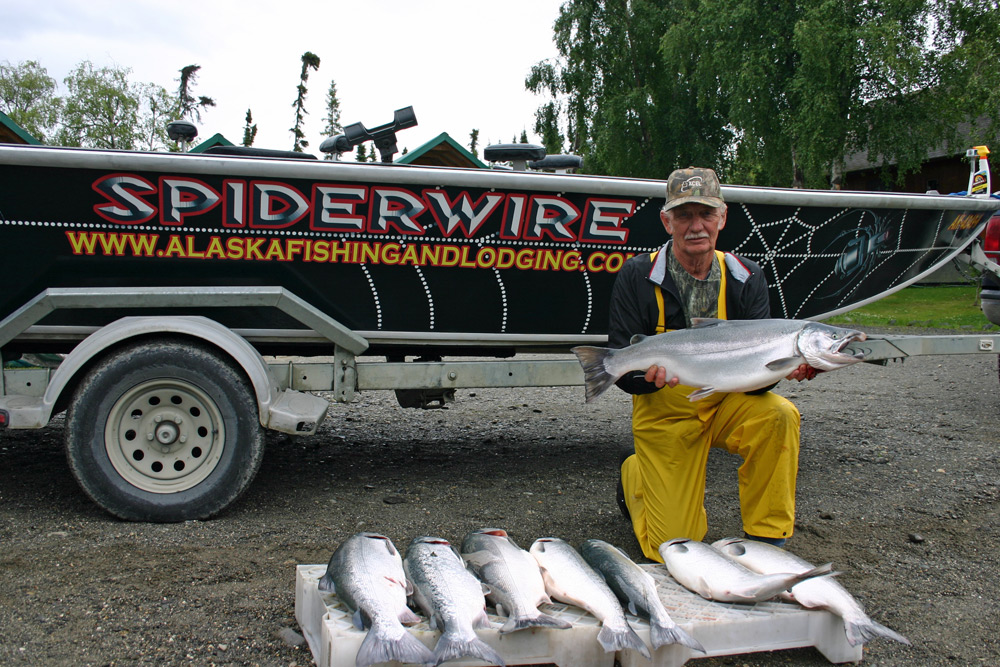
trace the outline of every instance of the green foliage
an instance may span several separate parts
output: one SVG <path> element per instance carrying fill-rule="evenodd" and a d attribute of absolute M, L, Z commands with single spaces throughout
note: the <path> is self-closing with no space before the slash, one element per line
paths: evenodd
<path fill-rule="evenodd" d="M 131 70 L 118 66 L 97 68 L 89 61 L 83 61 L 63 80 L 68 94 L 64 97 L 56 96 L 56 83 L 37 62 L 31 61 L 12 66 L 7 64 L 0 65 L 0 108 L 29 133 L 42 141 L 59 145 L 128 150 L 163 150 L 174 144 L 167 138 L 166 125 L 180 117 L 178 99 L 161 86 L 150 83 L 136 83 L 130 80 Z"/>
<path fill-rule="evenodd" d="M 548 154 L 559 154 L 563 152 L 563 137 L 559 130 L 558 121 L 558 112 L 553 101 L 539 108 L 536 112 L 536 120 L 534 128 L 535 133 L 541 137 L 543 146 L 545 147 Z"/>
<path fill-rule="evenodd" d="M 167 133 L 166 127 L 170 122 L 178 119 L 175 99 L 164 87 L 149 83 L 135 85 L 135 89 L 139 97 L 140 112 L 137 121 L 137 136 L 135 148 L 139 150 L 156 151 L 173 144 Z"/>
<path fill-rule="evenodd" d="M 342 133 L 343 129 L 340 119 L 341 117 L 340 104 L 335 81 L 331 80 L 326 96 L 326 105 L 325 124 L 322 133 L 324 137 L 332 137 Z M 333 153 L 328 153 L 324 155 L 324 160 L 333 160 Z"/>
<path fill-rule="evenodd" d="M 914 326 L 950 329 L 973 328 L 978 330 L 997 327 L 990 324 L 983 314 L 978 301 L 978 287 L 974 285 L 948 286 L 915 286 L 904 289 L 868 305 L 829 319 L 828 324 L 851 325 L 861 328 L 868 326 Z"/>
<path fill-rule="evenodd" d="M 245 120 L 245 126 L 244 128 L 242 145 L 246 147 L 251 147 L 254 143 L 257 132 L 257 125 L 253 121 L 250 108 L 248 108 Z"/>
<path fill-rule="evenodd" d="M 470 144 L 469 148 L 470 152 L 473 156 L 478 158 L 478 153 L 479 129 L 473 129 L 470 133 Z"/>
<path fill-rule="evenodd" d="M 116 67 L 95 68 L 90 61 L 84 61 L 63 80 L 69 92 L 65 100 L 61 126 L 56 139 L 60 145 L 129 150 L 135 150 L 140 140 L 140 130 L 138 121 L 139 105 L 138 92 L 128 79 L 131 69 Z"/>
<path fill-rule="evenodd" d="M 196 123 L 201 121 L 201 110 L 215 105 L 214 99 L 204 96 L 195 97 L 192 92 L 197 78 L 197 74 L 201 67 L 197 65 L 188 65 L 180 70 L 179 84 L 177 96 L 177 110 L 178 118 L 187 118 Z"/>
<path fill-rule="evenodd" d="M 320 58 L 311 52 L 305 52 L 301 57 L 302 65 L 300 75 L 300 82 L 297 87 L 297 98 L 292 105 L 296 112 L 295 123 L 291 129 L 294 139 L 292 151 L 297 152 L 303 152 L 308 145 L 302 127 L 306 113 L 305 106 L 305 101 L 307 93 L 307 85 L 310 69 L 317 70 L 320 66 Z"/>
<path fill-rule="evenodd" d="M 942 52 L 938 62 L 942 80 L 949 82 L 951 89 L 962 95 L 961 104 L 975 110 L 981 110 L 990 117 L 990 125 L 973 129 L 972 144 L 988 143 L 1000 134 L 1000 4 L 995 0 L 937 0 L 934 9 L 934 18 L 938 29 L 935 35 L 935 48 Z"/>
<path fill-rule="evenodd" d="M 956 141 L 959 122 L 990 114 L 995 126 L 972 140 L 983 144 L 1000 126 L 1000 4 L 993 0 L 603 0 L 565 0 L 553 29 L 560 58 L 535 64 L 525 83 L 531 91 L 548 94 L 552 100 L 538 109 L 536 129 L 561 126 L 571 150 L 585 155 L 588 172 L 664 178 L 673 168 L 695 164 L 715 167 L 727 180 L 755 185 L 828 187 L 850 153 L 864 150 L 873 161 L 898 166 L 897 179 L 917 167 L 930 150 Z"/>
<path fill-rule="evenodd" d="M 731 140 L 731 132 L 718 114 L 699 112 L 691 85 L 678 68 L 665 66 L 660 53 L 660 39 L 690 2 L 674 0 L 566 0 L 554 25 L 555 39 L 560 55 L 558 62 L 548 61 L 535 65 L 525 84 L 536 93 L 548 92 L 565 122 L 565 136 L 569 151 L 584 156 L 587 172 L 660 178 L 676 167 L 692 164 L 716 165 L 722 148 Z"/>
<path fill-rule="evenodd" d="M 36 61 L 25 61 L 12 66 L 9 62 L 0 63 L 0 110 L 32 136 L 43 142 L 47 140 L 53 132 L 58 121 L 62 100 L 56 96 L 56 80 L 48 75 L 47 70 Z"/>

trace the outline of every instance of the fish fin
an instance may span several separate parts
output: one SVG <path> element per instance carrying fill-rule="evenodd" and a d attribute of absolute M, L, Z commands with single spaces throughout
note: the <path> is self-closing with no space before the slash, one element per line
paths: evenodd
<path fill-rule="evenodd" d="M 359 648 L 355 662 L 356 667 L 361 667 L 393 661 L 408 663 L 428 664 L 434 661 L 434 653 L 408 632 L 404 632 L 398 639 L 387 639 L 373 628 L 366 635 Z"/>
<path fill-rule="evenodd" d="M 571 623 L 538 611 L 538 614 L 533 616 L 510 616 L 507 621 L 499 630 L 499 634 L 506 634 L 528 628 L 535 627 L 563 629 L 567 629 L 573 627 Z"/>
<path fill-rule="evenodd" d="M 473 621 L 473 627 L 476 629 L 487 629 L 492 628 L 492 624 L 487 613 L 486 614 L 485 607 L 480 613 Z"/>
<path fill-rule="evenodd" d="M 905 637 L 887 627 L 882 625 L 867 617 L 854 622 L 845 621 L 845 629 L 848 641 L 852 647 L 860 644 L 864 644 L 876 637 L 882 637 L 890 639 L 906 645 L 912 645 L 910 641 Z"/>
<path fill-rule="evenodd" d="M 318 582 L 318 590 L 330 593 L 336 593 L 336 586 L 334 581 L 328 571 Z"/>
<path fill-rule="evenodd" d="M 414 591 L 412 582 L 405 578 L 401 580 L 397 578 L 389 576 L 384 576 L 384 579 L 391 584 L 400 586 L 405 592 L 406 596 L 411 596 Z"/>
<path fill-rule="evenodd" d="M 480 551 L 461 554 L 465 564 L 471 568 L 480 568 L 496 559 L 495 555 L 488 551 Z"/>
<path fill-rule="evenodd" d="M 688 400 L 692 402 L 696 401 L 700 399 L 708 396 L 716 392 L 715 388 L 711 386 L 707 386 L 693 392 L 687 396 Z"/>
<path fill-rule="evenodd" d="M 692 318 L 691 328 L 704 328 L 719 325 L 726 320 L 715 318 Z"/>
<path fill-rule="evenodd" d="M 668 625 L 661 623 L 650 623 L 650 642 L 654 650 L 665 645 L 677 644 L 685 646 L 702 653 L 707 653 L 703 645 L 676 624 Z"/>
<path fill-rule="evenodd" d="M 639 616 L 638 611 L 634 601 L 630 600 L 628 602 L 627 608 L 630 613 L 635 616 Z"/>
<path fill-rule="evenodd" d="M 775 371 L 784 369 L 788 369 L 790 371 L 798 366 L 804 361 L 799 357 L 787 357 L 773 360 L 765 364 L 765 366 L 768 370 Z"/>
<path fill-rule="evenodd" d="M 646 340 L 649 336 L 642 334 L 634 334 L 629 340 L 629 345 L 634 345 Z"/>
<path fill-rule="evenodd" d="M 434 664 L 438 665 L 444 662 L 467 656 L 478 658 L 490 664 L 505 667 L 505 663 L 501 656 L 491 647 L 477 637 L 466 640 L 452 634 L 443 634 L 438 641 L 434 653 Z"/>
<path fill-rule="evenodd" d="M 833 570 L 832 563 L 826 563 L 812 569 L 797 575 L 796 574 L 795 581 L 797 583 L 812 578 L 826 576 L 836 576 L 840 574 L 839 572 L 834 572 Z"/>
<path fill-rule="evenodd" d="M 651 656 L 647 646 L 642 641 L 634 631 L 630 625 L 626 622 L 624 628 L 614 629 L 605 624 L 603 624 L 597 638 L 605 652 L 608 653 L 626 649 L 632 649 L 637 651 L 648 660 L 651 660 Z"/>
<path fill-rule="evenodd" d="M 803 581 L 819 577 L 835 576 L 841 573 L 832 571 L 832 563 L 827 563 L 807 571 L 799 573 L 780 572 L 762 576 L 757 587 L 751 591 L 749 589 L 744 595 L 747 600 L 757 602 L 773 598 L 785 592 Z"/>
<path fill-rule="evenodd" d="M 618 377 L 610 375 L 605 369 L 605 359 L 613 353 L 613 349 L 588 346 L 577 346 L 570 349 L 576 356 L 583 369 L 585 381 L 585 402 L 590 403 L 602 394 L 616 382 Z"/>
<path fill-rule="evenodd" d="M 710 593 L 711 588 L 702 576 L 698 576 L 695 582 L 696 592 L 705 599 L 711 600 L 713 599 Z"/>
<path fill-rule="evenodd" d="M 733 540 L 720 545 L 718 549 L 726 555 L 730 555 L 734 557 L 744 556 L 747 550 L 745 544 L 742 540 Z"/>
<path fill-rule="evenodd" d="M 353 613 L 352 618 L 352 622 L 355 628 L 359 630 L 364 630 L 365 628 L 364 620 L 360 608 Z"/>
<path fill-rule="evenodd" d="M 509 613 L 505 613 L 502 603 L 498 603 L 495 605 L 495 609 L 498 616 L 503 617 L 509 617 Z"/>
<path fill-rule="evenodd" d="M 422 620 L 420 617 L 407 607 L 403 606 L 398 614 L 398 618 L 401 623 L 405 625 L 412 625 L 418 623 Z"/>
<path fill-rule="evenodd" d="M 520 546 L 505 532 L 503 532 L 503 536 L 509 544 L 518 549 L 520 549 Z"/>

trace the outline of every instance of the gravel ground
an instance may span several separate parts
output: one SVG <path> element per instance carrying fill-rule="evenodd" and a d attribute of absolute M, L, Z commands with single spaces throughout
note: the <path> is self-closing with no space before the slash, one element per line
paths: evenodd
<path fill-rule="evenodd" d="M 593 536 L 620 545 L 636 558 L 639 550 L 613 499 L 618 452 L 629 443 L 629 398 L 615 389 L 588 407 L 579 388 L 524 390 L 463 390 L 448 410 L 401 410 L 389 392 L 366 392 L 352 405 L 336 405 L 318 435 L 302 438 L 271 435 L 261 472 L 246 496 L 217 520 L 167 525 L 123 523 L 103 514 L 76 486 L 63 456 L 61 420 L 45 431 L 0 433 L 0 663 L 34 665 L 312 665 L 294 617 L 295 565 L 325 563 L 338 543 L 359 529 L 384 532 L 402 548 L 418 534 L 436 534 L 458 542 L 469 529 L 502 526 L 524 547 L 539 536 L 557 535 L 575 544 Z M 801 384 L 783 383 L 778 389 L 796 403 L 803 416 L 797 528 L 789 549 L 814 562 L 834 561 L 844 585 L 862 601 L 873 618 L 911 638 L 912 648 L 879 639 L 865 647 L 865 665 L 1000 665 L 1000 643 L 994 625 L 1000 614 L 996 593 L 1000 532 L 997 357 L 983 356 L 922 357 L 884 367 L 863 364 Z M 739 459 L 720 452 L 710 457 L 707 499 L 711 540 L 740 532 L 735 475 Z M 691 661 L 701 667 L 828 664 L 815 649 L 802 649 Z"/>

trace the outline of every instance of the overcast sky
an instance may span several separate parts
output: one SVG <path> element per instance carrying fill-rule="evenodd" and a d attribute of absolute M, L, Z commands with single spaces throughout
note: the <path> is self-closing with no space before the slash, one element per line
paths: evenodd
<path fill-rule="evenodd" d="M 306 136 L 310 151 L 318 154 L 326 94 L 331 80 L 336 81 L 344 125 L 360 121 L 370 128 L 391 121 L 395 109 L 413 105 L 419 125 L 398 134 L 399 148 L 415 148 L 444 131 L 466 148 L 472 128 L 480 129 L 480 148 L 490 143 L 508 142 L 527 129 L 531 141 L 534 110 L 546 100 L 525 90 L 524 81 L 534 63 L 556 56 L 552 27 L 562 0 L 352 0 L 288 0 L 279 3 L 260 0 L 131 0 L 125 3 L 108 0 L 49 0 L 37 3 L 0 0 L 4 26 L 0 34 L 0 60 L 13 64 L 36 59 L 61 86 L 63 78 L 81 61 L 132 68 L 131 81 L 156 83 L 176 93 L 180 68 L 194 64 L 201 66 L 193 93 L 214 98 L 217 106 L 202 115 L 199 137 L 204 139 L 219 131 L 236 144 L 241 142 L 247 108 L 259 129 L 255 147 L 291 149 L 294 108 L 302 54 L 308 50 L 321 58 L 320 70 L 309 73 Z"/>

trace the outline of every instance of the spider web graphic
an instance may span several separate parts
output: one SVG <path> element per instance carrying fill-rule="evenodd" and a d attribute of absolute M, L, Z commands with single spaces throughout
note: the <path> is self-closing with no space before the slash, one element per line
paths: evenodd
<path fill-rule="evenodd" d="M 732 251 L 758 263 L 768 279 L 772 312 L 775 317 L 800 318 L 843 309 L 904 285 L 956 250 L 954 232 L 947 227 L 945 211 L 880 210 L 863 208 L 826 209 L 741 205 L 729 214 L 737 214 L 726 229 L 742 235 L 736 242 L 728 244 Z"/>
<path fill-rule="evenodd" d="M 755 213 L 745 204 L 741 204 L 741 209 L 750 227 L 750 234 L 732 250 L 736 253 L 743 255 L 757 262 L 765 272 L 772 295 L 772 310 L 775 306 L 773 296 L 778 295 L 777 304 L 783 317 L 795 317 L 801 308 L 824 283 L 835 275 L 832 271 L 822 278 L 810 271 L 813 287 L 805 299 L 797 298 L 786 288 L 790 283 L 800 292 L 804 278 L 800 269 L 821 259 L 834 260 L 839 257 L 839 253 L 821 253 L 814 245 L 815 234 L 827 226 L 840 225 L 847 210 L 840 210 L 818 224 L 811 223 L 803 217 L 801 208 L 795 208 L 790 215 L 772 220 L 762 217 L 766 210 Z"/>

